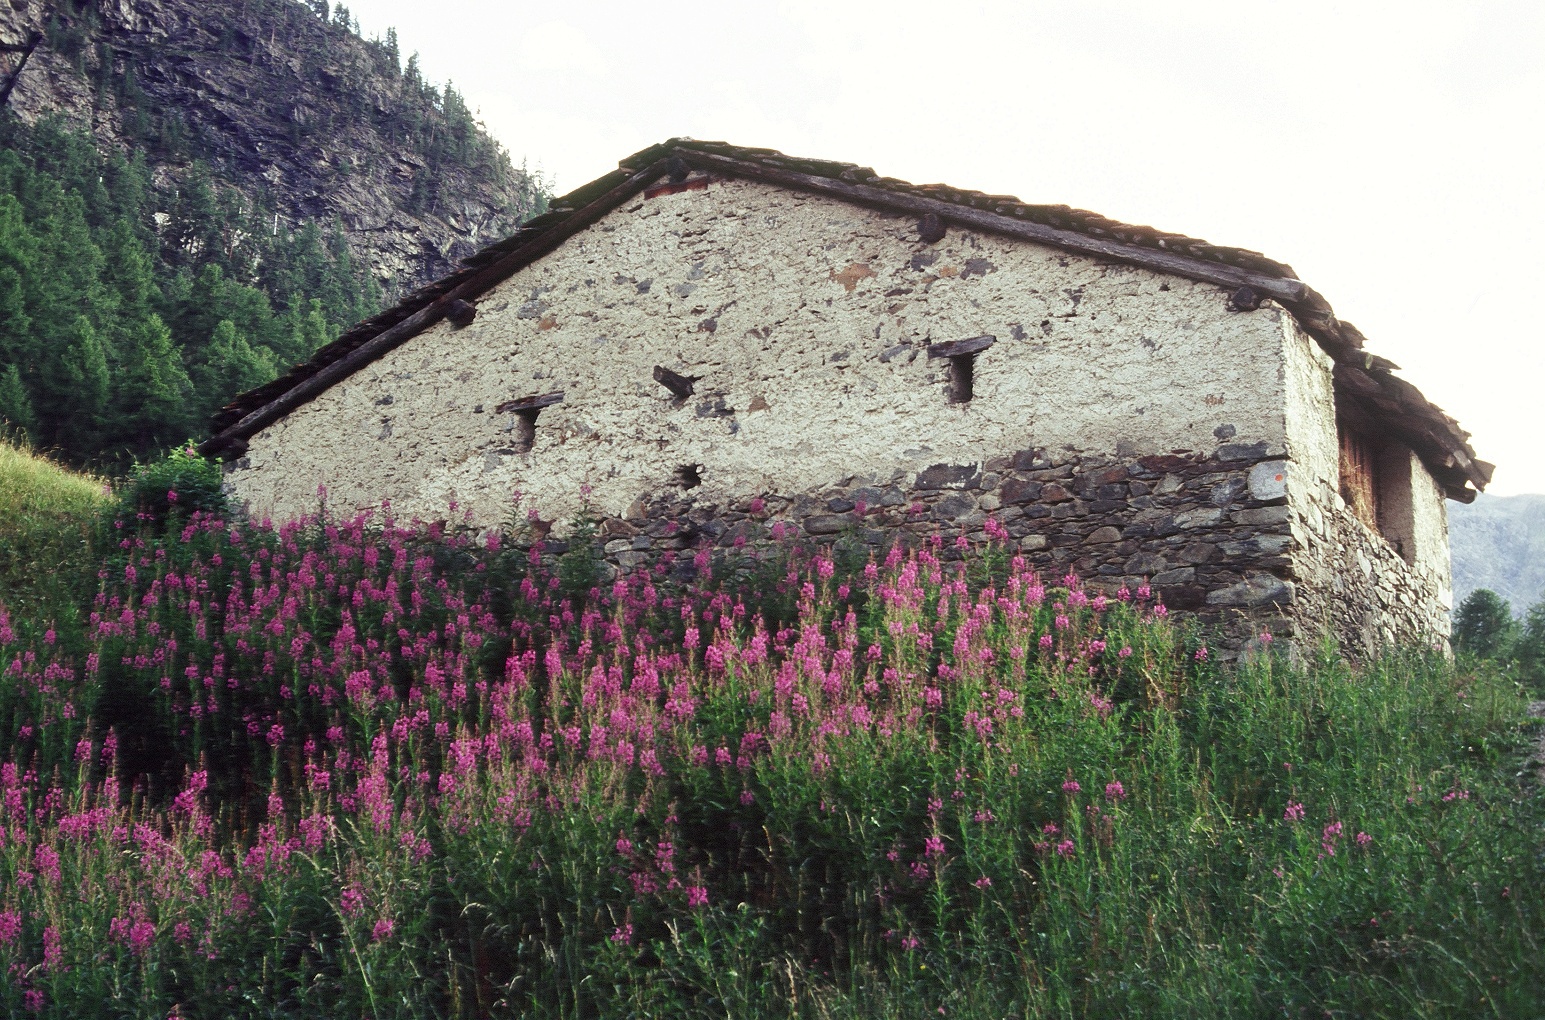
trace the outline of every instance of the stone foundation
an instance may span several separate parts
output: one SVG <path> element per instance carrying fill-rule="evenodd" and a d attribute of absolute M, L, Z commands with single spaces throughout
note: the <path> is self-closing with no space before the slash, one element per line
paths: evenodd
<path fill-rule="evenodd" d="M 681 490 L 636 502 L 624 516 L 602 518 L 598 530 L 607 563 L 623 573 L 651 564 L 665 551 L 728 550 L 769 541 L 777 531 L 824 545 L 844 539 L 883 551 L 893 543 L 916 544 L 937 533 L 946 539 L 949 553 L 957 536 L 985 544 L 989 516 L 1004 527 L 1011 545 L 1047 579 L 1075 572 L 1091 586 L 1110 590 L 1149 584 L 1169 608 L 1192 614 L 1216 630 L 1229 652 L 1238 650 L 1265 630 L 1290 639 L 1298 635 L 1299 589 L 1293 570 L 1294 543 L 1281 461 L 1269 459 L 1259 446 L 1223 446 L 1215 455 L 1185 454 L 1114 457 L 1029 450 L 979 463 L 935 465 L 917 473 L 911 486 L 852 477 L 817 494 L 750 496 L 724 505 L 702 502 Z M 683 578 L 691 576 L 690 560 L 682 556 L 676 569 Z"/>

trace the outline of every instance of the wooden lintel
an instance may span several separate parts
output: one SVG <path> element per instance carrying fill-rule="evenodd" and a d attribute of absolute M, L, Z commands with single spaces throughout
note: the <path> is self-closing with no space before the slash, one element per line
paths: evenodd
<path fill-rule="evenodd" d="M 562 402 L 564 398 L 564 392 L 560 391 L 542 395 L 532 396 L 504 402 L 494 408 L 494 413 L 531 413 Z"/>
<path fill-rule="evenodd" d="M 978 354 L 987 349 L 996 343 L 996 337 L 992 335 L 983 335 L 977 337 L 931 345 L 927 349 L 928 358 L 955 357 Z"/>

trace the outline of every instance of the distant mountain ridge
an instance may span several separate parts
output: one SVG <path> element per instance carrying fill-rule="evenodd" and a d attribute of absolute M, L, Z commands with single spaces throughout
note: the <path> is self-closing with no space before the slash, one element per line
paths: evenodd
<path fill-rule="evenodd" d="M 1471 505 L 1449 503 L 1449 526 L 1453 568 L 1455 606 L 1477 588 L 1488 588 L 1509 601 L 1517 615 L 1545 596 L 1545 495 L 1491 496 L 1482 494 Z"/>

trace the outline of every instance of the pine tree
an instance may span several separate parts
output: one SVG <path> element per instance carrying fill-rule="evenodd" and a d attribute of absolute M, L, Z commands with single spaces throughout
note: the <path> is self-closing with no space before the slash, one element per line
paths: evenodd
<path fill-rule="evenodd" d="M 0 422 L 13 428 L 21 430 L 23 434 L 30 438 L 35 427 L 35 420 L 30 399 L 16 365 L 12 364 L 0 372 Z"/>
<path fill-rule="evenodd" d="M 193 434 L 202 425 L 190 415 L 189 400 L 193 388 L 170 334 L 158 316 L 152 315 L 136 325 L 129 336 L 115 394 L 113 430 L 127 452 L 142 456 L 167 448 Z"/>
<path fill-rule="evenodd" d="M 208 420 L 219 408 L 239 394 L 267 383 L 277 375 L 272 352 L 265 348 L 254 348 L 230 320 L 226 319 L 217 324 L 204 351 L 204 361 L 190 372 L 195 388 L 199 420 Z"/>
<path fill-rule="evenodd" d="M 51 442 L 71 450 L 95 450 L 102 440 L 111 398 L 111 379 L 106 351 L 87 317 L 77 316 L 73 329 L 74 337 L 58 359 L 58 381 L 54 388 L 66 399 L 67 412 L 63 414 Z"/>
<path fill-rule="evenodd" d="M 1507 658 L 1511 651 L 1517 628 L 1508 602 L 1490 589 L 1476 589 L 1463 600 L 1454 617 L 1454 644 L 1457 650 L 1484 659 L 1501 660 Z"/>

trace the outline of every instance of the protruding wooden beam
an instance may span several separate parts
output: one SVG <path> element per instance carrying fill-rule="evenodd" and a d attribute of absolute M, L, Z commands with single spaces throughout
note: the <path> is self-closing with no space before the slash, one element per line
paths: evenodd
<path fill-rule="evenodd" d="M 927 357 L 932 358 L 947 357 L 951 358 L 979 354 L 996 343 L 996 337 L 992 335 L 983 335 L 973 338 L 930 345 L 927 349 Z"/>
<path fill-rule="evenodd" d="M 1227 304 L 1228 310 L 1236 312 L 1257 310 L 1266 296 L 1248 284 L 1238 288 L 1229 298 Z"/>
<path fill-rule="evenodd" d="M 918 234 L 921 241 L 928 244 L 933 244 L 943 239 L 947 232 L 947 227 L 943 219 L 936 212 L 927 212 L 918 220 Z"/>
<path fill-rule="evenodd" d="M 464 328 L 470 325 L 476 319 L 477 309 L 474 304 L 466 300 L 457 298 L 447 303 L 446 318 L 459 328 Z"/>
<path fill-rule="evenodd" d="M 658 365 L 653 368 L 653 379 L 668 389 L 677 400 L 685 400 L 694 394 L 694 388 L 695 378 L 683 376 L 669 369 Z"/>

